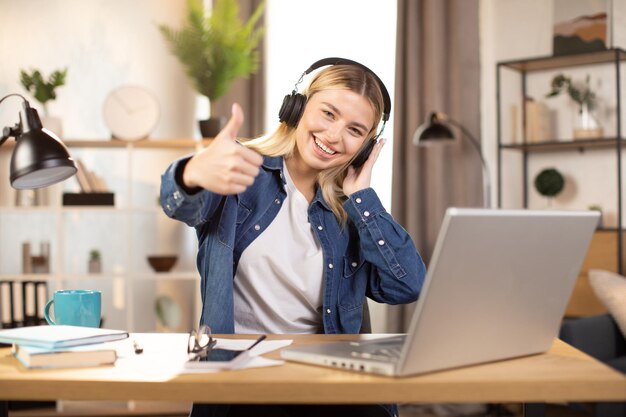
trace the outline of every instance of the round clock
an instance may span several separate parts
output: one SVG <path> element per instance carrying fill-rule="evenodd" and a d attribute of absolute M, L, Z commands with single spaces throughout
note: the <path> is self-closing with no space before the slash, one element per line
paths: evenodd
<path fill-rule="evenodd" d="M 103 110 L 104 121 L 111 131 L 113 138 L 129 141 L 134 141 L 144 139 L 153 131 L 156 126 L 160 116 L 160 111 L 158 102 L 155 96 L 145 88 L 137 86 L 120 86 L 111 92 L 104 101 Z"/>

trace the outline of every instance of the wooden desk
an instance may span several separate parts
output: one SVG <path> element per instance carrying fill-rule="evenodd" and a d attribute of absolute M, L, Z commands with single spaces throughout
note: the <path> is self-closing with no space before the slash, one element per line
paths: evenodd
<path fill-rule="evenodd" d="M 180 375 L 164 381 L 137 376 L 126 370 L 113 367 L 83 369 L 38 371 L 26 370 L 10 354 L 10 349 L 0 349 L 0 400 L 56 400 L 147 400 L 234 403 L 368 403 L 408 402 L 415 403 L 462 402 L 501 403 L 520 402 L 603 401 L 626 401 L 626 377 L 559 340 L 555 340 L 551 349 L 544 354 L 407 378 L 394 378 L 362 374 L 288 362 L 284 366 L 205 374 L 192 374 Z M 338 335 L 288 335 L 269 338 L 294 338 L 294 345 L 356 339 L 360 336 Z M 278 352 L 274 352 L 268 357 L 278 357 Z"/>

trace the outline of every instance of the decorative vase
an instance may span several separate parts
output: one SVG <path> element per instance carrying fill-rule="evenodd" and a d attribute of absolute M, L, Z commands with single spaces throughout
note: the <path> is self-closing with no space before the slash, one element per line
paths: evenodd
<path fill-rule="evenodd" d="M 599 138 L 603 136 L 603 129 L 599 125 L 593 113 L 589 108 L 588 103 L 582 103 L 576 117 L 576 123 L 573 134 L 574 139 L 588 139 Z"/>
<path fill-rule="evenodd" d="M 226 117 L 218 117 L 216 118 L 210 118 L 206 120 L 200 120 L 199 125 L 200 131 L 203 138 L 214 138 L 222 130 L 226 123 Z"/>
<path fill-rule="evenodd" d="M 41 120 L 43 127 L 51 131 L 56 134 L 61 139 L 63 135 L 62 126 L 62 119 L 58 117 L 48 116 L 43 116 Z"/>

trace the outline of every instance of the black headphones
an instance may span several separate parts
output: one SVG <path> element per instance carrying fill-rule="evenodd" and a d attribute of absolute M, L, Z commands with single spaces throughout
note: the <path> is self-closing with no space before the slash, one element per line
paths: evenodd
<path fill-rule="evenodd" d="M 307 97 L 297 92 L 297 86 L 306 75 L 319 68 L 330 65 L 352 65 L 360 68 L 373 75 L 378 84 L 383 96 L 383 115 L 382 117 L 383 125 L 379 133 L 375 135 L 371 138 L 366 146 L 354 159 L 352 163 L 353 167 L 359 167 L 365 163 L 378 139 L 384 130 L 385 125 L 389 118 L 391 110 L 391 102 L 389 94 L 385 86 L 379 77 L 375 73 L 365 66 L 355 61 L 342 58 L 333 57 L 319 60 L 312 64 L 301 76 L 294 88 L 291 94 L 285 96 L 279 112 L 279 121 L 291 127 L 297 126 L 303 113 L 307 101 Z"/>

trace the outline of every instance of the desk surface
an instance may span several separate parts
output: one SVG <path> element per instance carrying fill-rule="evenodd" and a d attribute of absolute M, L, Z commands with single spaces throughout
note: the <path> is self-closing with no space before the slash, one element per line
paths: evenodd
<path fill-rule="evenodd" d="M 43 400 L 63 399 L 70 400 L 147 400 L 243 403 L 312 403 L 451 402 L 542 402 L 565 401 L 603 401 L 626 400 L 626 377 L 559 340 L 555 340 L 551 349 L 545 354 L 405 378 L 382 377 L 288 362 L 283 366 L 204 374 L 191 374 L 179 375 L 164 381 L 152 380 L 114 366 L 83 369 L 37 371 L 25 369 L 12 357 L 8 348 L 0 349 L 0 400 L 38 399 Z M 360 336 L 340 335 L 277 335 L 269 337 L 275 339 L 294 338 L 294 345 L 356 339 Z M 268 357 L 278 357 L 278 352 L 272 352 Z"/>

